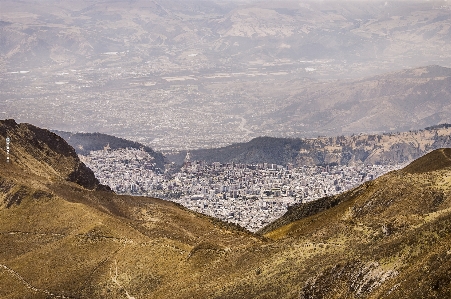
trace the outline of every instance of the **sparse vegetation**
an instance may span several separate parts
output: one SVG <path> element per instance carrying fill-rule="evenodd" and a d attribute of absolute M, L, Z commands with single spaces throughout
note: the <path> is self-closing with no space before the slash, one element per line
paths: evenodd
<path fill-rule="evenodd" d="M 119 196 L 109 191 L 89 190 L 66 177 L 78 167 L 78 159 L 71 152 L 58 154 L 52 148 L 63 148 L 62 144 L 47 145 L 40 137 L 29 133 L 24 126 L 12 126 L 1 121 L 0 130 L 7 128 L 11 134 L 21 134 L 25 141 L 32 139 L 40 148 L 16 142 L 14 151 L 19 160 L 0 169 L 0 283 L 0 297 L 11 298 L 205 298 L 444 298 L 450 293 L 449 274 L 451 267 L 451 186 L 442 183 L 448 179 L 451 168 L 447 148 L 434 151 L 402 170 L 393 172 L 343 194 L 306 205 L 295 206 L 282 218 L 266 228 L 264 236 L 253 234 L 239 227 L 188 210 L 171 202 L 143 197 Z M 37 160 L 43 150 L 51 159 Z"/>

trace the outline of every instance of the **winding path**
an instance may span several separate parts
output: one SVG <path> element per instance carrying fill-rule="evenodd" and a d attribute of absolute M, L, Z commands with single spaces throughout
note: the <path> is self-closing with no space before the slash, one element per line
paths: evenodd
<path fill-rule="evenodd" d="M 54 298 L 63 298 L 71 299 L 75 297 L 68 296 L 55 294 L 47 290 L 38 288 L 34 286 L 25 280 L 22 276 L 12 269 L 7 266 L 3 264 L 0 264 L 0 269 L 3 268 L 7 272 L 13 276 L 29 289 L 35 292 L 43 293 L 50 296 Z"/>

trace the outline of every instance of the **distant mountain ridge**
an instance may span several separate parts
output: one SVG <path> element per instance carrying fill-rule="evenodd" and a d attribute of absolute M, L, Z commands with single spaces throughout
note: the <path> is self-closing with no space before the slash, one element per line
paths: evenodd
<path fill-rule="evenodd" d="M 118 149 L 132 148 L 137 149 L 142 149 L 151 155 L 155 159 L 156 167 L 164 171 L 165 157 L 160 152 L 156 152 L 151 148 L 140 143 L 102 133 L 76 133 L 54 130 L 55 133 L 65 139 L 75 150 L 79 154 L 84 155 L 88 155 L 90 151 L 95 151 L 102 150 L 106 148 L 113 150 Z"/>
<path fill-rule="evenodd" d="M 377 134 L 363 134 L 347 136 L 308 138 L 293 138 L 257 137 L 246 143 L 239 143 L 220 148 L 206 149 L 200 149 L 189 151 L 192 160 L 211 162 L 253 164 L 266 163 L 284 165 L 291 164 L 295 166 L 337 164 L 341 165 L 366 164 L 395 164 L 411 161 L 435 149 L 445 147 L 451 147 L 451 124 L 441 124 L 428 127 L 423 130 L 404 132 Z M 165 163 L 173 162 L 181 166 L 188 151 L 181 151 L 175 154 L 169 154 L 164 155 L 140 143 L 102 133 L 73 133 L 53 130 L 56 134 L 62 137 L 73 147 L 78 154 L 87 155 L 91 151 L 103 150 L 107 147 L 112 150 L 126 148 L 143 149 L 155 158 L 157 168 L 164 170 Z"/>
<path fill-rule="evenodd" d="M 435 5 L 421 1 L 397 2 L 378 1 L 370 3 L 311 2 L 300 5 L 295 1 L 251 3 L 247 1 L 231 3 L 226 1 L 145 1 L 139 0 L 125 3 L 107 0 L 108 9 L 104 10 L 104 4 L 80 1 L 62 6 L 56 1 L 38 5 L 31 1 L 5 1 L 2 8 L 7 12 L 0 21 L 0 35 L 4 41 L 0 46 L 0 53 L 13 61 L 40 64 L 58 63 L 60 55 L 67 61 L 87 63 L 88 57 L 98 57 L 103 53 L 129 50 L 144 60 L 163 54 L 166 45 L 181 49 L 191 49 L 194 45 L 203 50 L 202 57 L 220 63 L 215 59 L 236 56 L 236 63 L 261 59 L 269 61 L 274 58 L 281 59 L 306 60 L 339 58 L 350 63 L 386 62 L 392 57 L 391 64 L 404 65 L 424 60 L 424 56 L 433 55 L 440 61 L 449 57 L 449 49 L 447 25 L 450 13 L 446 6 L 441 9 Z M 49 25 L 44 33 L 34 28 L 44 23 L 70 25 L 77 30 L 71 30 L 65 26 L 55 27 Z M 19 19 L 27 26 L 15 26 Z M 28 15 L 26 22 L 19 17 L 23 14 Z M 62 50 L 58 55 L 52 52 L 56 49 Z M 105 25 L 110 30 L 99 30 Z M 17 9 L 21 14 L 14 14 Z M 406 33 L 405 27 L 411 28 Z M 264 44 L 265 50 L 260 49 Z"/>
<path fill-rule="evenodd" d="M 283 165 L 291 164 L 299 166 L 306 165 L 316 165 L 335 164 L 346 165 L 363 163 L 368 164 L 393 164 L 411 161 L 435 149 L 443 147 L 451 147 L 451 124 L 443 124 L 429 127 L 422 130 L 396 133 L 374 134 L 363 134 L 347 136 L 308 138 L 290 138 L 258 137 L 246 143 L 240 143 L 216 149 L 201 149 L 190 151 L 191 160 L 201 160 L 210 162 L 256 164 L 254 163 L 269 163 Z M 168 160 L 181 164 L 186 154 L 186 150 L 174 155 L 167 155 Z"/>
<path fill-rule="evenodd" d="M 99 3 L 83 0 L 74 3 L 49 0 L 40 2 L 3 0 L 1 4 L 0 57 L 3 73 L 0 94 L 0 111 L 23 121 L 67 131 L 104 132 L 123 137 L 133 135 L 152 147 L 168 150 L 219 146 L 246 141 L 259 136 L 305 137 L 350 135 L 355 132 L 370 133 L 416 130 L 435 124 L 447 122 L 451 119 L 451 81 L 449 69 L 451 65 L 450 21 L 451 11 L 445 2 L 435 1 L 308 1 L 300 4 L 298 0 L 280 1 L 128 1 L 106 0 Z M 416 68 L 412 70 L 386 73 L 406 68 Z M 166 125 L 160 125 L 163 114 Z"/>
<path fill-rule="evenodd" d="M 434 65 L 388 73 L 356 80 L 339 80 L 335 82 L 311 84 L 285 100 L 277 107 L 271 111 L 264 113 L 265 119 L 274 120 L 272 124 L 274 131 L 280 134 L 287 128 L 291 131 L 299 132 L 305 137 L 350 135 L 358 131 L 367 134 L 385 132 L 400 132 L 420 129 L 434 124 L 447 123 L 451 117 L 451 68 Z"/>

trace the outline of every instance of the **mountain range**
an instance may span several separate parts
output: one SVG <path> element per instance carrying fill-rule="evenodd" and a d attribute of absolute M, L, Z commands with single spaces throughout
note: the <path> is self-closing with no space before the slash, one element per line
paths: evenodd
<path fill-rule="evenodd" d="M 341 75 L 354 76 L 341 66 L 350 66 L 359 76 L 371 69 L 391 70 L 428 64 L 432 61 L 449 63 L 450 46 L 449 42 L 450 30 L 449 23 L 450 9 L 447 1 L 399 1 L 389 2 L 383 1 L 351 2 L 329 1 L 300 3 L 295 1 L 184 1 L 136 1 L 126 2 L 116 1 L 63 3 L 54 0 L 38 3 L 32 1 L 2 1 L 0 18 L 1 62 L 9 67 L 70 65 L 74 67 L 113 66 L 118 62 L 114 54 L 119 54 L 127 66 L 151 59 L 159 59 L 170 53 L 170 67 L 173 71 L 178 66 L 204 69 L 204 62 L 230 68 L 251 65 L 290 63 L 303 59 L 309 67 L 312 60 L 321 59 L 327 62 L 319 71 L 324 72 L 327 67 L 332 67 L 336 77 Z"/>
<path fill-rule="evenodd" d="M 319 135 L 331 136 L 344 134 L 349 135 L 356 132 L 371 133 L 405 131 L 418 129 L 446 122 L 450 119 L 451 79 L 451 69 L 433 65 L 405 70 L 352 81 L 339 81 L 326 84 L 322 83 L 312 84 L 280 102 L 277 108 L 270 112 L 265 112 L 265 119 L 273 120 L 272 125 L 278 132 L 285 128 L 298 130 L 304 133 L 306 137 L 315 137 Z"/>
<path fill-rule="evenodd" d="M 259 137 L 245 143 L 239 143 L 217 149 L 201 149 L 189 151 L 191 160 L 227 163 L 241 163 L 248 164 L 269 163 L 283 165 L 291 164 L 295 166 L 337 164 L 343 165 L 364 164 L 395 164 L 409 162 L 435 149 L 443 147 L 451 147 L 451 125 L 443 124 L 422 129 L 404 132 L 377 134 L 362 134 L 346 136 L 310 138 L 287 138 Z M 181 165 L 188 151 L 182 151 L 175 154 L 167 154 L 167 159 Z"/>
<path fill-rule="evenodd" d="M 286 166 L 290 164 L 294 166 L 338 165 L 378 164 L 382 165 L 391 164 L 400 164 L 412 161 L 435 149 L 446 147 L 451 147 L 451 124 L 442 124 L 419 130 L 380 134 L 362 134 L 346 136 L 307 138 L 291 138 L 257 137 L 248 142 L 235 144 L 221 148 L 189 150 L 191 160 L 205 161 L 209 162 L 255 164 L 266 163 Z M 102 133 L 75 133 L 53 130 L 53 132 L 60 136 L 81 155 L 89 155 L 90 151 L 124 149 L 128 148 L 143 149 L 153 157 L 156 163 L 156 167 L 161 170 L 165 170 L 165 164 L 173 162 L 177 165 L 182 166 L 188 151 L 182 151 L 174 153 L 166 153 L 166 155 L 140 143 Z"/>
<path fill-rule="evenodd" d="M 0 121 L 0 264 L 0 297 L 5 298 L 308 298 L 446 298 L 451 290 L 451 238 L 451 149 L 438 149 L 418 159 L 400 171 L 394 171 L 342 194 L 291 207 L 287 213 L 255 235 L 241 228 L 189 210 L 171 202 L 145 197 L 118 196 L 97 182 L 92 173 L 79 161 L 74 149 L 54 133 L 28 124 L 18 124 L 12 120 Z M 11 137 L 11 163 L 6 163 L 5 139 Z"/>

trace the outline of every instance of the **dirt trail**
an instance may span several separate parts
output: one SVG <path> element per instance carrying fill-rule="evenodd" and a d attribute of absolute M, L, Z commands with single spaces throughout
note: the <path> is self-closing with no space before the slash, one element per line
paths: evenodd
<path fill-rule="evenodd" d="M 0 264 L 0 269 L 4 268 L 3 269 L 7 272 L 16 278 L 29 289 L 35 292 L 39 293 L 43 293 L 54 298 L 72 299 L 73 297 L 62 295 L 55 294 L 47 290 L 38 288 L 34 286 L 25 280 L 22 276 L 12 269 L 7 266 L 3 264 Z"/>

